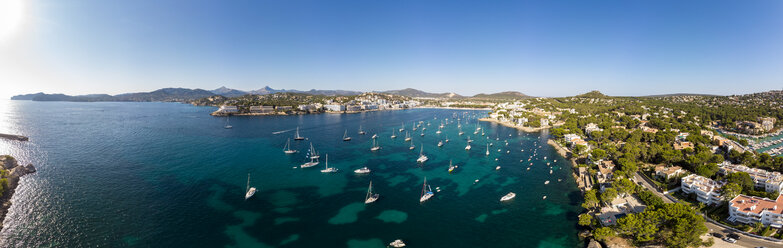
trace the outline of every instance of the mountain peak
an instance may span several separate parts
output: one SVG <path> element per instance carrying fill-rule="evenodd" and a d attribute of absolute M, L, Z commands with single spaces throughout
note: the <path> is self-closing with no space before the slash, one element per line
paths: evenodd
<path fill-rule="evenodd" d="M 605 98 L 608 96 L 604 94 L 597 90 L 594 90 L 589 92 L 575 96 L 575 97 L 586 98 Z"/>

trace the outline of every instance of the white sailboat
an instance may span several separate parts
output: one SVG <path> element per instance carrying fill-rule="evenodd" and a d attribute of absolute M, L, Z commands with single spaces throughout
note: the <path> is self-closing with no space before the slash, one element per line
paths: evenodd
<path fill-rule="evenodd" d="M 444 141 L 438 141 L 440 142 L 436 145 L 439 147 L 442 147 L 444 143 L 442 142 Z"/>
<path fill-rule="evenodd" d="M 396 130 L 392 129 L 393 132 L 391 136 L 390 137 L 391 139 L 395 139 L 397 137 L 395 133 L 395 131 Z"/>
<path fill-rule="evenodd" d="M 405 141 L 411 141 L 412 138 L 410 137 L 409 132 L 406 132 L 406 136 L 404 140 Z"/>
<path fill-rule="evenodd" d="M 358 134 L 362 135 L 366 134 L 366 132 L 362 130 L 362 126 L 360 125 L 359 127 Z"/>
<path fill-rule="evenodd" d="M 287 139 L 287 141 L 286 145 L 284 149 L 284 153 L 287 154 L 292 154 L 297 152 L 297 151 L 290 148 L 290 139 Z"/>
<path fill-rule="evenodd" d="M 415 148 L 415 146 L 413 142 L 411 142 L 411 144 L 409 148 L 409 150 L 414 150 Z"/>
<path fill-rule="evenodd" d="M 403 122 L 400 129 L 399 128 L 399 132 L 401 132 L 405 130 L 404 126 L 404 122 Z"/>
<path fill-rule="evenodd" d="M 350 141 L 351 139 L 351 137 L 347 136 L 347 129 L 346 129 L 343 137 L 343 141 Z"/>
<path fill-rule="evenodd" d="M 471 148 L 471 147 L 470 143 L 468 143 L 465 148 L 465 150 L 470 150 Z"/>
<path fill-rule="evenodd" d="M 425 135 L 424 130 L 424 128 L 421 133 L 421 136 L 424 136 Z"/>
<path fill-rule="evenodd" d="M 379 198 L 379 194 L 373 194 L 372 189 L 372 181 L 370 181 L 367 194 L 365 198 L 365 204 L 373 203 L 374 202 Z"/>
<path fill-rule="evenodd" d="M 373 151 L 377 151 L 381 149 L 382 148 L 378 145 L 377 144 L 376 139 L 373 139 L 373 143 L 372 146 L 370 150 Z"/>
<path fill-rule="evenodd" d="M 305 138 L 299 135 L 299 127 L 297 127 L 295 135 L 294 140 L 304 140 Z"/>
<path fill-rule="evenodd" d="M 301 165 L 300 164 L 300 168 L 307 168 L 315 166 L 319 164 L 318 158 L 321 157 L 317 155 L 313 155 L 313 154 L 315 151 L 312 146 L 312 142 L 311 144 L 310 153 L 308 156 L 310 158 L 310 162 L 307 162 Z"/>
<path fill-rule="evenodd" d="M 448 143 L 449 141 L 449 139 L 447 135 L 445 138 L 445 142 Z"/>
<path fill-rule="evenodd" d="M 427 186 L 426 178 L 425 176 L 423 185 L 422 190 L 420 197 L 420 202 L 423 202 L 429 200 L 433 195 L 434 197 L 434 192 L 432 192 L 431 188 L 428 184 Z"/>
<path fill-rule="evenodd" d="M 423 154 L 423 143 L 422 145 L 419 158 L 417 160 L 418 163 L 423 163 L 427 161 L 428 159 L 428 157 L 427 156 Z"/>
<path fill-rule="evenodd" d="M 338 170 L 337 168 L 331 167 L 333 168 L 328 167 L 328 154 L 326 154 L 326 156 L 325 169 L 321 170 L 322 173 L 330 173 L 337 172 Z"/>
<path fill-rule="evenodd" d="M 229 121 L 230 117 L 227 117 L 226 120 L 226 125 L 223 127 L 226 129 L 231 129 L 232 127 L 229 123 Z"/>
<path fill-rule="evenodd" d="M 452 173 L 456 167 L 456 166 L 453 165 L 451 159 L 450 162 L 448 170 L 449 173 Z"/>
<path fill-rule="evenodd" d="M 314 148 L 312 142 L 310 144 L 310 158 L 313 159 L 319 159 L 320 157 L 320 156 Z"/>
<path fill-rule="evenodd" d="M 485 153 L 487 157 L 489 155 L 490 153 L 488 149 L 489 148 L 489 144 L 487 144 L 486 153 Z"/>
<path fill-rule="evenodd" d="M 461 126 L 458 126 L 459 131 L 458 134 L 459 136 L 460 134 L 460 136 L 464 134 L 465 133 L 461 130 Z"/>
<path fill-rule="evenodd" d="M 376 134 L 375 134 L 370 138 L 375 139 L 379 136 Z"/>
<path fill-rule="evenodd" d="M 257 191 L 255 187 L 250 187 L 250 173 L 248 173 L 247 185 L 246 190 L 245 200 L 246 200 L 253 196 L 256 192 Z"/>

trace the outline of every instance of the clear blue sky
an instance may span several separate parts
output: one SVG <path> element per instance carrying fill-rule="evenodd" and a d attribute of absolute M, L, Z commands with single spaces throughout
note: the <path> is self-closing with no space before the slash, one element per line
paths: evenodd
<path fill-rule="evenodd" d="M 24 1 L 23 25 L 0 40 L 0 94 L 16 94 L 42 91 L 72 94 L 148 91 L 163 87 L 180 87 L 213 89 L 221 86 L 249 90 L 269 85 L 274 88 L 312 89 L 383 90 L 411 87 L 433 92 L 454 92 L 465 95 L 512 90 L 538 96 L 565 96 L 596 90 L 612 95 L 642 95 L 683 92 L 722 94 L 749 93 L 783 88 L 783 1 L 771 0 L 745 1 L 670 1 L 666 0 L 648 1 L 452 1 L 402 0 L 380 1 L 304 1 L 300 0 L 246 1 L 91 1 Z"/>

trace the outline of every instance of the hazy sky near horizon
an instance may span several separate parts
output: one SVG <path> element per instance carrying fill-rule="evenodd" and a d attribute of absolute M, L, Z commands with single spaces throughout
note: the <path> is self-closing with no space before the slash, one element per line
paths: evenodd
<path fill-rule="evenodd" d="M 109 1 L 0 0 L 0 97 L 38 92 L 75 94 L 140 92 L 169 87 L 213 89 L 222 86 L 246 90 L 264 87 L 296 89 L 390 90 L 410 87 L 432 92 L 454 92 L 465 95 L 512 90 L 536 96 L 564 96 L 599 90 L 610 95 L 645 95 L 686 92 L 727 95 L 764 91 L 783 88 L 783 1 L 768 0 L 748 1 L 699 0 L 621 1 L 430 1 L 410 0 L 376 1 L 310 0 L 174 1 L 163 0 Z"/>

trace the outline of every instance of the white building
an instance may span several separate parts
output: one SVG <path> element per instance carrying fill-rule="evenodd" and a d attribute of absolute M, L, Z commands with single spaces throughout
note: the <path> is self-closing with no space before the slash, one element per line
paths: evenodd
<path fill-rule="evenodd" d="M 569 144 L 576 140 L 580 140 L 582 138 L 579 135 L 575 134 L 565 134 L 564 137 L 565 142 Z"/>
<path fill-rule="evenodd" d="M 347 110 L 346 109 L 345 105 L 337 104 L 326 104 L 328 105 L 324 105 L 324 107 L 327 111 L 331 111 L 340 112 Z"/>
<path fill-rule="evenodd" d="M 222 113 L 237 113 L 239 112 L 237 106 L 229 106 L 223 105 L 225 106 L 221 106 L 218 111 Z"/>
<path fill-rule="evenodd" d="M 730 216 L 727 220 L 734 222 L 738 222 L 747 224 L 760 223 L 764 225 L 769 225 L 775 228 L 779 228 L 783 227 L 783 198 L 779 195 L 776 200 L 772 200 L 753 196 L 739 195 L 730 201 L 729 206 L 729 212 Z"/>
<path fill-rule="evenodd" d="M 697 194 L 697 200 L 708 205 L 718 204 L 722 201 L 720 193 L 720 189 L 723 185 L 708 178 L 703 177 L 695 174 L 691 174 L 681 179 L 681 190 L 686 193 L 693 194 Z"/>
<path fill-rule="evenodd" d="M 585 128 L 585 132 L 589 134 L 595 131 L 603 131 L 603 129 L 599 128 L 597 124 L 593 123 L 589 123 Z"/>
<path fill-rule="evenodd" d="M 751 178 L 754 182 L 754 186 L 757 188 L 763 188 L 767 192 L 779 192 L 783 191 L 783 174 L 776 172 L 770 172 L 762 169 L 754 168 L 750 168 L 746 166 L 737 164 L 732 164 L 726 161 L 720 164 L 719 173 L 723 175 L 726 175 L 730 173 L 740 172 L 744 172 L 748 173 Z"/>

